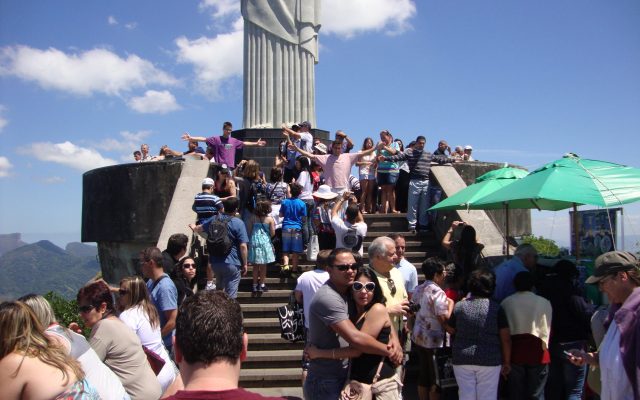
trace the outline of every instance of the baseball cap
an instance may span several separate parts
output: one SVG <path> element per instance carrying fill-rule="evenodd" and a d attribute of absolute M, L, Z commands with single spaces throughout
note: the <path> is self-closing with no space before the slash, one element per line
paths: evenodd
<path fill-rule="evenodd" d="M 594 272 L 586 281 L 587 284 L 593 284 L 597 283 L 608 275 L 611 275 L 621 271 L 627 271 L 638 267 L 638 260 L 632 253 L 621 251 L 612 251 L 603 254 L 597 257 L 594 263 Z"/>
<path fill-rule="evenodd" d="M 464 145 L 464 150 L 473 150 L 472 146 L 468 145 L 466 145 L 465 147 Z"/>
<path fill-rule="evenodd" d="M 202 182 L 202 186 L 213 186 L 214 184 L 214 180 L 211 178 L 206 177 Z"/>
<path fill-rule="evenodd" d="M 305 127 L 305 126 L 309 128 L 311 128 L 311 125 L 309 121 L 304 121 L 298 124 L 301 127 Z"/>

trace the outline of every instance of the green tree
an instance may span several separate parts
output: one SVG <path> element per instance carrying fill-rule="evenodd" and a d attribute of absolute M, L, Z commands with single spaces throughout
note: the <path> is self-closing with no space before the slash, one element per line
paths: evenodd
<path fill-rule="evenodd" d="M 533 235 L 525 236 L 524 235 L 522 243 L 531 244 L 537 250 L 538 254 L 545 256 L 555 257 L 559 255 L 560 251 L 559 247 L 554 240 L 545 238 L 541 236 L 537 237 Z"/>
<path fill-rule="evenodd" d="M 85 327 L 79 315 L 78 305 L 76 300 L 68 300 L 56 292 L 51 291 L 44 295 L 44 296 L 50 304 L 53 310 L 57 320 L 62 326 L 68 327 L 71 322 L 76 322 L 83 331 L 84 336 L 88 336 L 90 329 Z"/>

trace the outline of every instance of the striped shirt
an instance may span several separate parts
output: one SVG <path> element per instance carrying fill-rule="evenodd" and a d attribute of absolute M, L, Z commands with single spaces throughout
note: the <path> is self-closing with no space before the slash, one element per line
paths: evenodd
<path fill-rule="evenodd" d="M 406 160 L 409 167 L 410 175 L 410 179 L 428 180 L 430 172 L 431 164 L 432 162 L 442 164 L 454 162 L 454 159 L 443 156 L 435 156 L 431 153 L 427 151 L 419 151 L 409 148 L 404 151 L 404 153 L 399 153 L 393 156 L 385 157 L 385 159 L 393 161 L 401 161 Z"/>
<path fill-rule="evenodd" d="M 205 192 L 197 194 L 194 199 L 192 210 L 197 213 L 197 220 L 198 224 L 200 224 L 209 218 L 217 214 L 218 212 L 223 210 L 223 206 L 221 201 L 219 197 L 213 194 Z"/>

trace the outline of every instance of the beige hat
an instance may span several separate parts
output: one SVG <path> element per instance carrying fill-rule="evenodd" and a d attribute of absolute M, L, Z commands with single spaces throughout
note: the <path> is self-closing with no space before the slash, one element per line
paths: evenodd
<path fill-rule="evenodd" d="M 335 198 L 339 195 L 338 194 L 331 191 L 331 188 L 327 185 L 323 185 L 319 186 L 318 190 L 312 193 L 313 196 L 321 199 L 330 200 Z"/>
<path fill-rule="evenodd" d="M 593 284 L 597 283 L 608 275 L 616 273 L 620 271 L 627 271 L 638 267 L 638 260 L 632 253 L 621 251 L 612 251 L 603 254 L 597 257 L 594 263 L 594 272 L 586 281 L 587 284 Z"/>

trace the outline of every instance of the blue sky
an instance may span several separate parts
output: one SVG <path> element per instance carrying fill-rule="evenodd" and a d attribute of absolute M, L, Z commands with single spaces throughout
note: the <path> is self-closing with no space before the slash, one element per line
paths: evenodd
<path fill-rule="evenodd" d="M 360 143 L 385 128 L 407 141 L 424 134 L 432 150 L 439 139 L 447 139 L 451 145 L 473 145 L 477 160 L 515 163 L 533 169 L 570 151 L 586 158 L 603 159 L 640 168 L 635 148 L 640 144 L 640 4 L 637 0 L 601 1 L 492 1 L 323 0 L 320 61 L 316 68 L 316 103 L 318 127 L 332 132 L 342 128 Z M 96 167 L 129 161 L 131 152 L 145 141 L 155 154 L 163 143 L 180 150 L 185 145 L 178 139 L 184 130 L 196 135 L 219 134 L 222 121 L 231 120 L 238 128 L 242 122 L 242 22 L 239 16 L 239 0 L 176 1 L 51 1 L 0 1 L 0 233 L 23 232 L 27 241 L 48 239 L 62 245 L 80 237 L 82 173 Z M 534 233 L 568 243 L 568 212 L 533 212 Z M 626 234 L 640 234 L 640 205 L 625 208 Z"/>

